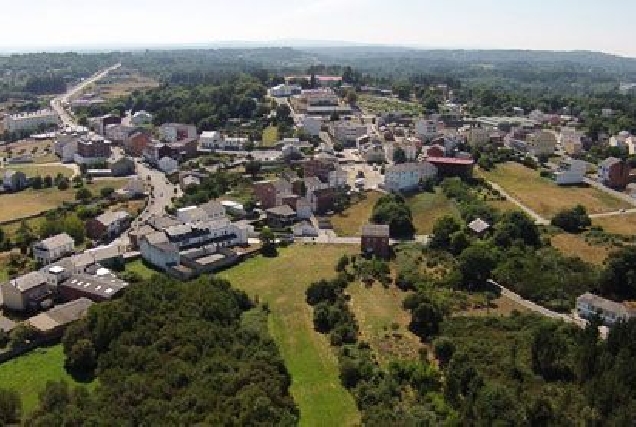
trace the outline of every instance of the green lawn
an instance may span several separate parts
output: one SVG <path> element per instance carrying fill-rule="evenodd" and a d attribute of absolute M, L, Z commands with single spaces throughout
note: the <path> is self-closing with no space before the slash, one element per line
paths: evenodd
<path fill-rule="evenodd" d="M 269 126 L 263 130 L 262 139 L 262 146 L 267 147 L 273 147 L 279 140 L 278 128 L 275 126 Z"/>
<path fill-rule="evenodd" d="M 24 355 L 11 360 L 0 365 L 0 387 L 16 390 L 20 394 L 23 407 L 23 416 L 30 413 L 36 408 L 39 399 L 38 394 L 43 391 L 47 382 L 64 380 L 70 385 L 80 385 L 64 370 L 64 357 L 62 344 L 49 347 L 36 349 Z M 94 381 L 85 385 L 92 390 L 98 381 Z"/>
<path fill-rule="evenodd" d="M 459 216 L 458 212 L 453 201 L 449 200 L 438 187 L 435 193 L 420 193 L 408 198 L 407 203 L 411 209 L 413 217 L 413 223 L 417 234 L 430 234 L 436 221 L 440 218 L 446 215 Z"/>
<path fill-rule="evenodd" d="M 60 173 L 64 176 L 70 178 L 73 174 L 73 169 L 65 166 L 45 166 L 30 164 L 24 165 L 15 165 L 7 166 L 6 170 L 15 170 L 24 172 L 28 176 L 26 177 L 31 177 L 39 175 L 43 177 L 47 175 L 54 177 Z M 0 169 L 1 172 L 5 170 Z"/>
<path fill-rule="evenodd" d="M 311 310 L 305 299 L 305 291 L 310 282 L 335 276 L 334 267 L 340 255 L 347 253 L 351 254 L 359 251 L 358 247 L 306 245 L 295 245 L 280 251 L 279 256 L 273 259 L 260 257 L 254 258 L 223 272 L 218 276 L 230 281 L 237 288 L 244 290 L 252 297 L 268 303 L 271 313 L 268 319 L 268 330 L 278 345 L 292 378 L 291 393 L 300 410 L 301 416 L 300 424 L 304 426 L 327 426 L 360 425 L 360 416 L 353 397 L 339 382 L 337 358 L 326 337 L 314 331 Z"/>
<path fill-rule="evenodd" d="M 335 232 L 339 236 L 357 236 L 361 235 L 361 227 L 369 222 L 374 206 L 378 200 L 382 195 L 380 192 L 365 192 L 365 198 L 354 203 L 350 207 L 340 214 L 336 214 L 331 217 L 331 222 Z"/>
<path fill-rule="evenodd" d="M 358 96 L 357 104 L 365 113 L 372 114 L 377 114 L 387 112 L 402 111 L 417 115 L 425 113 L 425 108 L 420 104 L 413 102 L 400 100 L 396 98 L 381 97 L 373 95 L 362 94 Z"/>
<path fill-rule="evenodd" d="M 149 280 L 156 274 L 161 274 L 161 272 L 154 270 L 147 266 L 143 263 L 142 259 L 138 259 L 128 263 L 126 265 L 125 271 L 130 272 L 134 272 L 140 275 L 144 281 Z"/>

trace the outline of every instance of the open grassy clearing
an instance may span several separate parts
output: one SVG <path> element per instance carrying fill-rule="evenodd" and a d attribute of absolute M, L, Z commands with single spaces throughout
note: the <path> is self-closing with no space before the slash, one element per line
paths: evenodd
<path fill-rule="evenodd" d="M 488 316 L 509 316 L 516 312 L 522 313 L 530 311 L 526 307 L 519 304 L 505 296 L 500 296 L 499 298 L 492 300 L 489 307 L 485 304 L 479 307 L 473 305 L 465 310 L 452 314 L 455 316 L 475 316 L 479 317 Z"/>
<path fill-rule="evenodd" d="M 37 406 L 39 399 L 38 395 L 43 391 L 47 382 L 64 380 L 71 386 L 80 385 L 64 370 L 64 357 L 62 345 L 58 344 L 54 346 L 36 349 L 26 354 L 1 364 L 0 365 L 0 383 L 1 387 L 16 390 L 20 395 L 23 407 L 23 416 L 31 413 Z M 97 381 L 85 384 L 90 390 L 96 386 Z"/>
<path fill-rule="evenodd" d="M 358 97 L 357 104 L 365 113 L 372 114 L 387 112 L 402 111 L 418 115 L 425 113 L 425 108 L 421 105 L 414 102 L 404 101 L 394 98 L 384 97 L 364 94 L 360 94 Z"/>
<path fill-rule="evenodd" d="M 16 193 L 0 195 L 0 203 L 3 207 L 0 211 L 0 221 L 5 221 L 17 219 L 37 214 L 57 207 L 65 202 L 74 201 L 77 190 L 72 188 L 64 191 L 61 191 L 54 187 L 50 188 L 37 190 L 29 189 Z M 121 179 L 110 179 L 96 181 L 85 186 L 95 195 L 99 195 L 101 188 L 111 187 L 117 189 L 122 187 L 126 181 Z"/>
<path fill-rule="evenodd" d="M 50 163 L 60 161 L 54 153 L 54 140 L 33 140 L 29 139 L 9 144 L 3 145 L 0 151 L 0 157 L 5 158 L 26 155 L 32 155 L 33 157 L 34 163 Z"/>
<path fill-rule="evenodd" d="M 20 171 L 25 173 L 27 177 L 33 177 L 39 175 L 43 177 L 47 175 L 54 177 L 61 173 L 64 177 L 72 177 L 74 172 L 71 168 L 64 166 L 56 166 L 58 165 L 51 166 L 47 166 L 32 164 L 21 164 L 19 165 L 7 165 L 5 169 L 0 169 L 0 172 L 4 172 L 4 170 L 13 170 Z"/>
<path fill-rule="evenodd" d="M 584 234 L 574 234 L 562 233 L 550 237 L 552 245 L 565 255 L 572 257 L 578 257 L 587 262 L 598 265 L 602 265 L 612 251 L 616 250 L 617 248 L 607 245 L 593 245 L 586 242 Z"/>
<path fill-rule="evenodd" d="M 369 287 L 358 281 L 347 286 L 347 293 L 351 295 L 350 304 L 360 328 L 362 340 L 368 342 L 376 353 L 380 362 L 385 365 L 394 360 L 398 359 L 402 360 L 407 359 L 418 360 L 418 349 L 422 347 L 421 340 L 407 329 L 410 321 L 410 314 L 403 310 L 402 303 L 409 293 L 404 292 L 393 286 L 386 288 L 379 283 L 375 283 Z"/>
<path fill-rule="evenodd" d="M 274 147 L 279 140 L 279 135 L 277 126 L 269 126 L 263 130 L 262 137 L 262 147 Z"/>
<path fill-rule="evenodd" d="M 636 235 L 636 214 L 625 214 L 625 215 L 596 218 L 592 220 L 592 225 L 602 227 L 605 232 L 622 235 Z"/>
<path fill-rule="evenodd" d="M 269 332 L 278 345 L 292 378 L 291 393 L 300 410 L 302 426 L 360 425 L 360 416 L 352 396 L 342 386 L 339 379 L 337 358 L 326 337 L 314 331 L 311 307 L 305 302 L 305 291 L 310 282 L 335 276 L 334 266 L 341 255 L 357 253 L 358 247 L 347 246 L 295 245 L 289 248 L 281 249 L 278 257 L 271 259 L 258 256 L 217 275 L 222 278 L 229 280 L 234 286 L 247 292 L 250 296 L 268 304 L 271 311 L 268 321 Z"/>
<path fill-rule="evenodd" d="M 336 234 L 340 236 L 359 236 L 361 233 L 361 228 L 364 224 L 368 223 L 371 216 L 374 205 L 383 194 L 372 191 L 364 193 L 366 198 L 361 199 L 340 214 L 335 214 L 330 218 Z"/>
<path fill-rule="evenodd" d="M 498 210 L 499 212 L 504 213 L 510 211 L 519 211 L 520 209 L 518 206 L 506 199 L 507 200 L 490 200 L 486 201 L 486 204 Z"/>
<path fill-rule="evenodd" d="M 564 187 L 558 186 L 549 179 L 540 177 L 538 172 L 516 163 L 499 164 L 493 171 L 481 171 L 477 172 L 487 179 L 500 185 L 504 190 L 540 215 L 549 218 L 553 216 L 560 210 L 580 204 L 586 207 L 589 214 L 609 212 L 630 207 L 627 203 L 593 187 Z"/>
<path fill-rule="evenodd" d="M 149 267 L 144 263 L 142 259 L 138 259 L 127 263 L 125 269 L 126 272 L 132 272 L 136 273 L 145 281 L 150 280 L 156 274 L 161 274 L 161 273 Z"/>
<path fill-rule="evenodd" d="M 436 221 L 443 216 L 450 215 L 458 217 L 459 213 L 456 208 L 454 202 L 450 200 L 437 188 L 435 193 L 421 193 L 408 198 L 407 203 L 411 209 L 413 217 L 413 223 L 417 234 L 430 234 Z"/>
<path fill-rule="evenodd" d="M 112 99 L 119 98 L 131 95 L 136 90 L 142 91 L 158 87 L 160 83 L 151 78 L 139 75 L 138 73 L 134 73 L 129 76 L 117 80 L 112 83 L 97 83 L 92 89 L 105 99 Z"/>

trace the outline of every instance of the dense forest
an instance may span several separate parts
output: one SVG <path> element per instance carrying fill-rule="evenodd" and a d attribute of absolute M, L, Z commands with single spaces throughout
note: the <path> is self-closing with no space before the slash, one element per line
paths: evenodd
<path fill-rule="evenodd" d="M 67 369 L 82 377 L 96 375 L 100 385 L 92 394 L 82 389 L 70 389 L 65 383 L 50 383 L 42 394 L 39 407 L 25 424 L 34 425 L 296 425 L 298 420 L 298 411 L 288 391 L 290 379 L 274 342 L 260 330 L 243 323 L 242 318 L 247 310 L 256 310 L 258 315 L 267 316 L 266 311 L 253 305 L 246 295 L 232 289 L 227 282 L 207 278 L 183 284 L 158 275 L 152 281 L 130 286 L 122 299 L 92 307 L 86 319 L 70 326 L 63 339 Z"/>

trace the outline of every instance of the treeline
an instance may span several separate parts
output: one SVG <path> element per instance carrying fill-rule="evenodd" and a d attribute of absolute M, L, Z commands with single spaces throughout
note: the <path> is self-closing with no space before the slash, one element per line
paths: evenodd
<path fill-rule="evenodd" d="M 26 92 L 38 95 L 64 93 L 66 90 L 66 80 L 61 76 L 36 76 L 28 79 L 25 85 L 24 89 Z"/>
<path fill-rule="evenodd" d="M 201 279 L 194 282 L 182 283 L 156 275 L 151 282 L 130 286 L 122 299 L 92 307 L 86 319 L 71 325 L 63 338 L 66 366 L 73 374 L 85 377 L 96 375 L 100 385 L 92 394 L 81 388 L 72 389 L 63 383 L 49 383 L 41 396 L 39 406 L 25 425 L 198 425 L 297 425 L 299 413 L 289 393 L 290 378 L 273 341 L 255 328 L 249 328 L 241 325 L 241 316 L 254 306 L 244 293 L 233 290 L 227 282 L 213 279 Z"/>

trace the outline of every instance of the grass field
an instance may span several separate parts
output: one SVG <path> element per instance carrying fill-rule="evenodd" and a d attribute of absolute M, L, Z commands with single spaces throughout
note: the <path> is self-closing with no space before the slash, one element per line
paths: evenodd
<path fill-rule="evenodd" d="M 60 173 L 64 176 L 70 178 L 73 174 L 73 169 L 63 166 L 45 166 L 33 164 L 24 164 L 22 165 L 9 165 L 6 169 L 21 171 L 25 173 L 27 177 L 33 177 L 39 175 L 43 177 L 47 175 L 54 177 Z M 0 172 L 4 172 L 4 170 L 0 168 Z"/>
<path fill-rule="evenodd" d="M 614 234 L 627 235 L 636 235 L 636 214 L 628 214 L 624 215 L 616 216 L 598 218 L 594 218 L 591 223 L 595 226 L 601 226 L 605 232 Z"/>
<path fill-rule="evenodd" d="M 358 96 L 357 104 L 365 113 L 372 114 L 387 112 L 402 111 L 409 112 L 413 114 L 421 114 L 425 112 L 425 107 L 414 102 L 403 101 L 396 98 L 390 98 L 363 94 Z"/>
<path fill-rule="evenodd" d="M 337 235 L 342 236 L 356 236 L 361 234 L 361 228 L 364 224 L 368 223 L 372 213 L 373 207 L 382 194 L 377 192 L 366 192 L 366 198 L 359 201 L 351 206 L 340 214 L 336 214 L 331 217 L 331 222 Z"/>
<path fill-rule="evenodd" d="M 29 189 L 20 192 L 0 195 L 0 203 L 3 207 L 0 211 L 0 221 L 7 221 L 37 214 L 57 207 L 66 202 L 75 200 L 75 195 L 77 190 L 70 188 L 65 191 L 61 191 L 56 188 L 49 188 L 38 190 Z M 112 180 L 103 180 L 95 181 L 87 186 L 94 195 L 99 195 L 99 191 L 103 188 L 112 187 L 116 189 L 122 187 L 126 181 L 116 179 Z"/>
<path fill-rule="evenodd" d="M 125 271 L 130 272 L 134 272 L 140 275 L 144 281 L 150 280 L 155 274 L 162 274 L 145 265 L 141 259 L 137 259 L 137 260 L 130 262 L 126 264 Z"/>
<path fill-rule="evenodd" d="M 272 259 L 260 257 L 254 258 L 219 274 L 222 278 L 230 280 L 235 287 L 244 290 L 252 297 L 268 303 L 271 311 L 268 321 L 269 332 L 278 345 L 292 378 L 291 393 L 300 410 L 301 416 L 300 424 L 304 426 L 360 425 L 360 416 L 352 396 L 340 383 L 336 356 L 326 337 L 314 331 L 311 310 L 305 299 L 305 290 L 310 283 L 319 279 L 333 277 L 335 264 L 342 254 L 357 252 L 358 247 L 295 245 L 280 251 L 279 256 Z"/>
<path fill-rule="evenodd" d="M 504 213 L 510 211 L 519 211 L 520 209 L 518 206 L 506 199 L 507 200 L 488 200 L 486 203 L 490 206 L 496 209 L 502 213 Z"/>
<path fill-rule="evenodd" d="M 278 128 L 274 126 L 269 126 L 263 130 L 262 139 L 262 147 L 274 147 L 279 140 Z"/>
<path fill-rule="evenodd" d="M 560 210 L 580 204 L 586 207 L 589 214 L 601 213 L 615 211 L 622 208 L 629 208 L 628 204 L 600 190 L 590 187 L 559 187 L 549 179 L 540 177 L 538 172 L 516 163 L 499 164 L 493 171 L 480 171 L 479 173 L 487 179 L 500 185 L 504 190 L 540 215 L 549 218 L 553 216 Z"/>
<path fill-rule="evenodd" d="M 385 366 L 393 360 L 418 359 L 418 349 L 422 347 L 421 341 L 407 329 L 411 316 L 402 307 L 402 302 L 409 294 L 401 291 L 395 287 L 385 288 L 378 283 L 374 283 L 370 288 L 359 282 L 354 282 L 347 287 L 347 291 L 351 296 L 351 306 L 360 328 L 363 340 L 369 343 L 378 356 L 378 360 Z"/>
<path fill-rule="evenodd" d="M 592 245 L 586 242 L 583 234 L 578 235 L 564 233 L 551 236 L 551 244 L 566 256 L 578 257 L 587 262 L 601 266 L 608 256 L 615 248 L 605 245 Z"/>
<path fill-rule="evenodd" d="M 63 380 L 70 385 L 80 385 L 64 370 L 64 357 L 62 345 L 58 344 L 52 347 L 40 348 L 4 363 L 0 364 L 0 387 L 16 390 L 20 394 L 23 407 L 23 415 L 31 413 L 37 406 L 39 399 L 38 394 L 43 391 L 47 382 Z M 86 384 L 89 389 L 94 388 L 97 381 Z"/>
<path fill-rule="evenodd" d="M 460 216 L 453 202 L 446 197 L 438 188 L 435 193 L 421 193 L 407 199 L 407 203 L 411 209 L 413 217 L 413 223 L 417 234 L 430 234 L 436 221 L 445 215 Z"/>
<path fill-rule="evenodd" d="M 136 90 L 142 91 L 158 87 L 160 83 L 155 80 L 138 74 L 134 74 L 113 83 L 97 83 L 95 86 L 95 90 L 99 92 L 100 96 L 106 99 L 112 99 L 124 97 L 130 95 Z"/>

